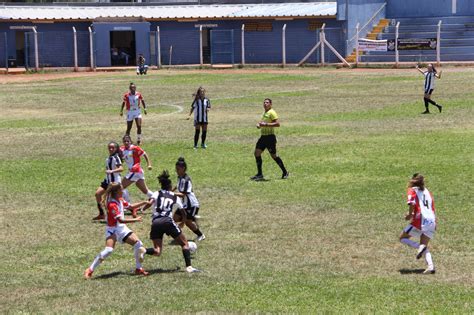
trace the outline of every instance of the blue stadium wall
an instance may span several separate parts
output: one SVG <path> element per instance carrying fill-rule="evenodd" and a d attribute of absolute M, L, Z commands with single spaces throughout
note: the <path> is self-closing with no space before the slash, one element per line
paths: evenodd
<path fill-rule="evenodd" d="M 8 45 L 8 58 L 15 58 L 16 54 L 15 32 L 18 28 L 36 26 L 38 34 L 40 61 L 40 67 L 70 67 L 74 65 L 73 44 L 73 25 L 76 29 L 78 36 L 78 59 L 80 67 L 90 67 L 90 52 L 88 27 L 92 26 L 94 33 L 94 54 L 97 67 L 107 67 L 111 65 L 110 37 L 110 31 L 119 30 L 130 30 L 135 31 L 136 46 L 136 54 L 143 53 L 151 65 L 156 65 L 156 52 L 157 44 L 155 38 L 156 28 L 160 26 L 161 52 L 161 60 L 163 65 L 168 65 L 170 61 L 170 46 L 173 46 L 171 65 L 188 64 L 199 64 L 199 25 L 210 26 L 211 32 L 216 33 L 224 30 L 233 32 L 233 63 L 241 63 L 241 30 L 242 24 L 248 22 L 244 20 L 200 20 L 196 22 L 185 22 L 171 21 L 107 23 L 85 22 L 70 22 L 38 23 L 30 22 L 0 23 L 0 37 L 6 33 Z M 315 30 L 309 30 L 309 19 L 298 19 L 285 21 L 265 20 L 272 23 L 272 32 L 245 32 L 245 63 L 277 64 L 282 62 L 282 28 L 286 23 L 286 63 L 298 63 L 319 40 L 319 32 Z M 333 18 L 317 20 L 321 23 L 326 23 L 326 38 L 340 54 L 344 54 L 345 42 L 344 29 L 344 23 Z M 31 30 L 26 30 L 28 35 L 26 40 L 27 62 L 31 68 L 34 64 L 34 38 Z M 338 58 L 326 47 L 326 62 L 338 62 Z M 318 49 L 307 62 L 314 63 L 320 62 L 320 53 Z M 4 62 L 0 52 L 0 67 L 5 66 Z"/>
<path fill-rule="evenodd" d="M 272 23 L 272 32 L 245 31 L 245 62 L 251 64 L 282 63 L 282 28 L 286 23 L 286 63 L 298 63 L 319 40 L 319 32 L 309 29 L 309 20 L 304 19 L 300 20 L 283 21 L 267 20 Z M 170 46 L 173 46 L 172 53 L 172 64 L 199 64 L 199 25 L 209 26 L 210 32 L 233 31 L 233 63 L 242 63 L 241 46 L 241 32 L 242 24 L 254 21 L 236 20 L 219 20 L 201 21 L 197 22 L 178 22 L 172 21 L 151 23 L 151 30 L 155 31 L 160 26 L 161 49 L 162 63 L 166 65 L 169 64 Z M 344 49 L 344 40 L 342 23 L 333 19 L 317 20 L 325 24 L 327 29 L 326 36 L 328 41 L 342 54 Z M 327 47 L 326 54 L 326 62 L 339 62 L 336 57 Z M 319 51 L 310 58 L 309 62 L 319 62 Z M 211 49 L 215 43 L 211 42 Z"/>
<path fill-rule="evenodd" d="M 65 67 L 70 67 L 74 65 L 73 36 L 73 31 L 72 27 L 75 27 L 77 32 L 78 48 L 79 51 L 89 51 L 89 37 L 88 28 L 91 24 L 87 22 L 61 23 L 44 23 L 22 22 L 15 22 L 13 23 L 0 23 L 0 36 L 6 33 L 6 54 L 9 59 L 16 59 L 16 31 L 24 30 L 28 33 L 26 40 L 26 46 L 28 61 L 33 66 L 33 54 L 34 42 L 31 30 L 25 29 L 28 27 L 36 26 L 38 34 L 39 52 L 41 57 L 40 64 L 44 66 Z M 89 54 L 78 54 L 78 60 L 79 66 L 86 66 L 90 65 Z M 0 58 L 0 67 L 4 66 L 3 63 L 4 58 Z"/>

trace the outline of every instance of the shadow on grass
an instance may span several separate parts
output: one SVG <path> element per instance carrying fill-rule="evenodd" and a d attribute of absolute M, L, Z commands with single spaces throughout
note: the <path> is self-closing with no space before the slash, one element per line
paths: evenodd
<path fill-rule="evenodd" d="M 155 274 L 163 274 L 170 273 L 181 272 L 180 267 L 176 266 L 175 268 L 171 269 L 163 269 L 159 268 L 155 269 L 147 270 L 148 271 L 150 275 Z"/>
<path fill-rule="evenodd" d="M 101 275 L 93 278 L 95 280 L 101 280 L 108 279 L 120 276 L 126 276 L 141 277 L 143 276 L 138 276 L 133 273 L 120 271 L 116 271 L 110 273 Z M 176 266 L 175 268 L 171 269 L 164 269 L 158 268 L 156 269 L 146 270 L 150 275 L 155 274 L 163 274 L 170 273 L 181 272 L 180 267 Z"/>
<path fill-rule="evenodd" d="M 421 274 L 423 273 L 425 269 L 401 269 L 399 270 L 400 274 L 404 275 L 407 274 Z"/>
<path fill-rule="evenodd" d="M 122 275 L 127 275 L 129 274 L 121 271 L 116 271 L 118 272 L 114 272 L 98 276 L 93 279 L 95 280 L 99 280 L 113 278 Z"/>

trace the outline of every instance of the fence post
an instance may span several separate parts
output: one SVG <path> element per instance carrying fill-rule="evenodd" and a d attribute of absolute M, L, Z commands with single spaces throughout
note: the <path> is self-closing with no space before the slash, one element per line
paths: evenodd
<path fill-rule="evenodd" d="M 282 66 L 285 67 L 286 65 L 286 30 L 287 24 L 284 24 L 283 28 L 282 29 Z"/>
<path fill-rule="evenodd" d="M 35 71 L 38 71 L 39 69 L 39 54 L 38 43 L 38 39 L 36 27 L 33 27 L 34 36 L 35 50 Z"/>
<path fill-rule="evenodd" d="M 161 68 L 161 45 L 160 28 L 161 27 L 157 26 L 156 38 L 157 46 L 157 65 L 158 69 Z"/>
<path fill-rule="evenodd" d="M 74 49 L 74 71 L 77 72 L 78 70 L 78 62 L 77 45 L 77 32 L 75 27 L 74 26 L 72 27 L 73 31 Z"/>
<path fill-rule="evenodd" d="M 442 20 L 439 20 L 437 32 L 437 48 L 436 46 L 437 54 L 437 66 L 440 66 L 440 61 L 441 63 L 440 56 L 440 46 L 441 34 L 441 30 Z"/>
<path fill-rule="evenodd" d="M 92 71 L 95 71 L 94 52 L 93 41 L 93 33 L 91 27 L 88 27 L 89 35 L 90 54 L 90 67 Z"/>
<path fill-rule="evenodd" d="M 200 66 L 203 66 L 203 45 L 202 30 L 202 26 L 201 24 L 199 28 L 200 40 L 200 51 L 199 49 L 200 57 Z"/>
<path fill-rule="evenodd" d="M 397 25 L 395 25 L 395 67 L 398 68 L 398 64 L 400 56 L 399 57 L 398 48 L 398 29 L 400 26 L 400 22 L 397 22 Z"/>
<path fill-rule="evenodd" d="M 5 31 L 4 35 L 5 45 L 5 58 L 6 72 L 8 73 L 9 68 L 8 59 L 8 45 L 7 34 Z"/>
<path fill-rule="evenodd" d="M 172 64 L 172 56 L 173 46 L 171 45 L 169 49 L 169 66 L 173 65 Z"/>
<path fill-rule="evenodd" d="M 324 54 L 325 46 L 325 23 L 324 23 L 320 31 L 321 50 L 321 63 L 323 67 L 325 64 L 325 52 Z"/>
<path fill-rule="evenodd" d="M 241 31 L 241 55 L 242 65 L 245 65 L 245 40 L 244 36 L 245 28 L 245 24 L 242 24 Z"/>
<path fill-rule="evenodd" d="M 355 62 L 356 66 L 358 66 L 359 60 L 359 38 L 360 26 L 359 21 L 356 26 L 356 55 Z"/>

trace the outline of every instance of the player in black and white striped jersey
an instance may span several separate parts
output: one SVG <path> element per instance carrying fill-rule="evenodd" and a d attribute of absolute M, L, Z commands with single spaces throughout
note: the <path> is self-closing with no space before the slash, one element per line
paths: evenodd
<path fill-rule="evenodd" d="M 121 183 L 121 177 L 120 173 L 123 171 L 122 160 L 122 154 L 118 143 L 111 141 L 108 145 L 109 157 L 105 161 L 105 170 L 106 176 L 97 189 L 95 195 L 97 203 L 97 207 L 99 211 L 99 215 L 93 218 L 93 220 L 103 220 L 105 217 L 104 211 L 101 204 L 103 194 L 104 194 L 109 184 L 114 182 Z"/>
<path fill-rule="evenodd" d="M 424 87 L 424 97 L 425 111 L 421 114 L 429 114 L 429 103 L 437 107 L 440 113 L 442 112 L 442 105 L 436 103 L 435 101 L 431 100 L 431 95 L 434 90 L 435 86 L 435 78 L 441 79 L 441 71 L 438 73 L 432 64 L 429 64 L 427 70 L 428 71 L 422 71 L 417 64 L 416 68 L 419 72 L 423 74 L 425 78 Z"/>
<path fill-rule="evenodd" d="M 150 234 L 150 238 L 153 243 L 153 248 L 149 248 L 146 250 L 146 254 L 151 255 L 160 256 L 162 252 L 163 240 L 164 233 L 170 236 L 182 247 L 182 251 L 186 266 L 186 270 L 188 273 L 199 272 L 199 270 L 192 267 L 191 262 L 191 254 L 187 240 L 184 234 L 180 228 L 173 219 L 173 215 L 172 213 L 174 204 L 178 206 L 178 211 L 184 210 L 182 203 L 177 194 L 176 194 L 171 191 L 172 185 L 168 171 L 163 171 L 161 175 L 158 178 L 161 186 L 161 190 L 153 194 L 149 202 L 153 207 L 152 222 Z"/>
<path fill-rule="evenodd" d="M 185 213 L 179 212 L 175 212 L 173 219 L 177 222 L 179 222 L 181 227 L 183 223 L 197 235 L 196 241 L 203 241 L 206 237 L 201 231 L 197 223 L 196 217 L 198 214 L 200 206 L 199 202 L 196 196 L 193 191 L 192 181 L 189 175 L 186 173 L 187 169 L 187 165 L 184 158 L 180 156 L 176 163 L 176 172 L 178 176 L 178 182 L 175 190 L 178 190 L 183 196 L 183 203 L 186 210 Z"/>
<path fill-rule="evenodd" d="M 194 111 L 194 124 L 195 128 L 194 143 L 194 149 L 198 149 L 198 142 L 201 128 L 202 129 L 201 142 L 201 148 L 207 148 L 207 145 L 205 144 L 207 133 L 208 117 L 208 113 L 211 108 L 211 104 L 209 99 L 205 97 L 205 89 L 200 86 L 194 96 L 194 100 L 191 106 L 188 118 L 189 119 Z"/>

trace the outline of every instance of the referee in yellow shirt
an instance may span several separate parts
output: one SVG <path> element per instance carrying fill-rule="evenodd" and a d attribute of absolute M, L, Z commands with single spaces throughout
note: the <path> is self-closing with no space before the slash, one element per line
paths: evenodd
<path fill-rule="evenodd" d="M 282 160 L 277 154 L 276 147 L 277 140 L 274 131 L 274 127 L 280 127 L 280 125 L 276 111 L 272 109 L 272 99 L 266 98 L 263 105 L 265 110 L 265 112 L 262 117 L 261 121 L 257 124 L 257 128 L 261 130 L 261 136 L 257 142 L 254 154 L 255 156 L 257 167 L 257 174 L 250 179 L 252 180 L 259 181 L 264 179 L 262 171 L 262 164 L 263 162 L 261 157 L 262 153 L 267 148 L 269 152 L 274 161 L 278 164 L 282 171 L 282 179 L 288 179 L 289 173 L 286 169 Z"/>

